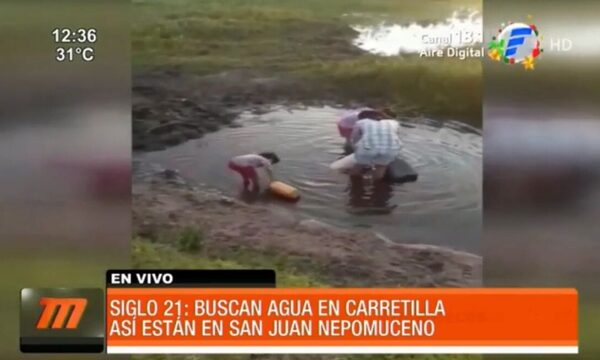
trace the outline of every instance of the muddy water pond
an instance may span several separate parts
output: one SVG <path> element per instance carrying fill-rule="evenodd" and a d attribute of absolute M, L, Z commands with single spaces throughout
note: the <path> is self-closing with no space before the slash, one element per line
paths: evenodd
<path fill-rule="evenodd" d="M 294 204 L 287 204 L 268 197 L 258 200 L 287 211 L 345 228 L 367 228 L 380 234 L 385 241 L 433 244 L 478 253 L 481 225 L 482 142 L 480 130 L 455 121 L 442 122 L 424 118 L 401 120 L 403 148 L 402 156 L 419 174 L 418 182 L 374 187 L 367 177 L 363 182 L 351 181 L 347 175 L 334 172 L 328 166 L 343 155 L 343 141 L 338 134 L 335 121 L 345 110 L 328 107 L 295 109 L 277 108 L 263 114 L 243 113 L 237 121 L 240 127 L 228 128 L 162 151 L 138 154 L 136 158 L 141 161 L 176 170 L 186 179 L 215 187 L 233 196 L 239 195 L 240 179 L 227 168 L 227 161 L 235 155 L 274 150 L 282 160 L 275 168 L 275 177 L 298 188 L 303 199 Z"/>

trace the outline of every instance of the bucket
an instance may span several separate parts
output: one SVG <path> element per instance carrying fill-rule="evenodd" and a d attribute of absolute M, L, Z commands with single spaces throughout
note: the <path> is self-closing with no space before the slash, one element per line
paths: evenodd
<path fill-rule="evenodd" d="M 290 201 L 297 201 L 300 197 L 299 192 L 296 188 L 292 186 L 279 181 L 273 181 L 269 186 L 271 193 L 283 199 Z"/>

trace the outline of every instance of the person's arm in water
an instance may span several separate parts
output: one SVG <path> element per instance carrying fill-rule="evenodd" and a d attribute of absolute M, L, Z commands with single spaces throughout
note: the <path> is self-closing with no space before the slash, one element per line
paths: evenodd
<path fill-rule="evenodd" d="M 265 164 L 265 168 L 268 178 L 269 178 L 269 182 L 273 182 L 274 178 L 273 176 L 273 172 L 271 164 L 267 164 L 266 166 Z"/>
<path fill-rule="evenodd" d="M 362 136 L 362 131 L 360 126 L 360 122 L 361 121 L 357 122 L 353 128 L 353 130 L 350 138 L 352 145 L 356 145 L 356 144 L 360 139 Z"/>
<path fill-rule="evenodd" d="M 279 158 L 275 153 L 271 152 L 265 152 L 259 154 L 259 159 L 260 164 L 258 166 L 264 168 L 267 175 L 269 179 L 269 182 L 272 182 L 274 180 L 273 177 L 272 165 L 277 163 L 279 162 Z"/>
<path fill-rule="evenodd" d="M 398 139 L 401 149 L 404 146 L 402 138 L 403 134 L 402 131 L 402 127 L 401 127 L 399 122 L 397 121 L 396 120 L 397 127 Z"/>
<path fill-rule="evenodd" d="M 268 177 L 269 182 L 272 182 L 273 180 L 273 175 L 272 164 L 270 160 L 263 157 L 261 157 L 260 164 L 258 164 L 258 167 L 260 167 L 264 168 L 266 173 Z"/>

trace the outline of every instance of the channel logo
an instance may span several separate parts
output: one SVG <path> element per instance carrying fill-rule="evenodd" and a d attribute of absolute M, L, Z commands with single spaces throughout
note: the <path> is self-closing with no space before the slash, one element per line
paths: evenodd
<path fill-rule="evenodd" d="M 98 353 L 104 351 L 104 297 L 102 289 L 90 288 L 52 288 L 44 289 L 26 288 L 21 290 L 20 327 L 20 346 L 21 352 L 30 353 L 53 353 L 57 352 Z"/>
<path fill-rule="evenodd" d="M 527 50 L 527 46 L 525 46 L 525 41 L 531 39 L 533 31 L 530 27 L 521 25 L 522 24 L 515 24 L 517 25 L 511 29 L 509 28 L 505 29 L 509 36 L 508 44 L 504 53 L 504 56 L 510 59 L 522 58 L 523 51 L 519 51 L 519 49 L 523 50 L 523 49 Z"/>
<path fill-rule="evenodd" d="M 41 315 L 36 325 L 37 330 L 46 329 L 69 329 L 73 330 L 77 328 L 79 324 L 87 305 L 87 299 L 83 298 L 47 298 L 45 297 L 40 299 L 40 304 L 43 308 Z"/>
<path fill-rule="evenodd" d="M 537 28 L 534 24 L 516 23 L 511 23 L 507 24 L 502 24 L 497 33 L 488 44 L 488 55 L 492 60 L 511 65 L 516 64 L 522 64 L 526 70 L 533 70 L 535 67 L 535 61 L 543 51 L 541 47 L 541 37 Z"/>

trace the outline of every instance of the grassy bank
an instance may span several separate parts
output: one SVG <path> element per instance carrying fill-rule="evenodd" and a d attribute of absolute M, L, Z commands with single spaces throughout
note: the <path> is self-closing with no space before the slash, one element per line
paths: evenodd
<path fill-rule="evenodd" d="M 315 272 L 303 274 L 297 272 L 286 263 L 285 259 L 280 259 L 263 254 L 250 254 L 243 251 L 227 253 L 224 257 L 208 256 L 201 246 L 192 250 L 186 245 L 181 244 L 190 233 L 180 235 L 174 241 L 175 246 L 165 243 L 152 242 L 141 238 L 134 239 L 132 247 L 133 268 L 156 268 L 199 269 L 240 269 L 244 268 L 265 269 L 275 269 L 277 273 L 277 282 L 280 287 L 321 287 L 325 285 Z"/>
<path fill-rule="evenodd" d="M 187 229 L 169 239 L 163 239 L 159 242 L 153 242 L 146 239 L 138 238 L 133 240 L 133 268 L 224 269 L 252 268 L 261 269 L 275 269 L 277 273 L 277 287 L 330 287 L 319 275 L 317 271 L 299 272 L 296 268 L 292 267 L 283 259 L 263 254 L 258 256 L 241 251 L 237 253 L 227 253 L 227 260 L 205 255 L 201 233 Z M 347 360 L 455 360 L 480 359 L 480 356 L 453 355 L 348 355 L 327 356 L 319 355 L 253 355 L 252 360 L 264 359 L 268 360 L 273 359 L 303 359 L 322 360 L 326 359 Z M 184 356 L 164 355 L 133 356 L 136 360 L 246 360 L 250 359 L 250 355 L 188 355 Z"/>
<path fill-rule="evenodd" d="M 327 1 L 271 0 L 253 1 L 231 0 L 177 1 L 154 0 L 134 2 L 134 24 L 132 33 L 134 69 L 138 72 L 148 69 L 167 67 L 197 74 L 209 74 L 236 69 L 244 69 L 301 78 L 315 83 L 315 89 L 332 88 L 351 99 L 376 98 L 401 110 L 410 109 L 429 114 L 462 118 L 476 124 L 480 117 L 480 101 L 481 75 L 479 61 L 452 61 L 441 59 L 382 58 L 365 53 L 353 46 L 351 42 L 356 35 L 349 25 L 360 23 L 397 22 L 433 22 L 445 19 L 455 10 L 462 8 L 480 9 L 482 2 L 469 0 L 426 1 L 364 0 L 333 0 Z"/>
<path fill-rule="evenodd" d="M 456 117 L 477 126 L 481 126 L 481 72 L 479 60 L 456 61 L 452 60 L 426 59 L 415 57 L 399 61 L 394 59 L 369 56 L 336 64 L 327 63 L 311 69 L 312 75 L 324 79 L 338 88 L 343 89 L 352 97 L 379 98 L 389 99 L 394 103 L 390 106 L 400 114 L 411 114 L 423 112 L 430 115 L 444 117 Z M 365 86 L 356 86 L 356 84 L 368 84 Z"/>

